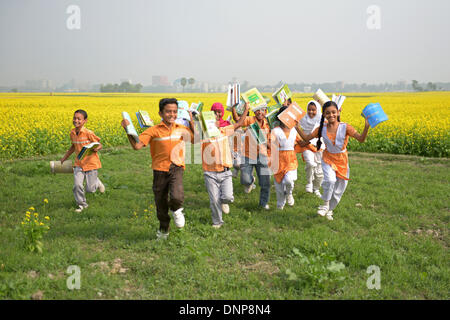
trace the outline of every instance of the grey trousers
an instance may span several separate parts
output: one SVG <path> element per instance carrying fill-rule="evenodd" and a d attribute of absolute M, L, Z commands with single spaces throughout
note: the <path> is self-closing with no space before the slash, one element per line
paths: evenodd
<path fill-rule="evenodd" d="M 74 182 L 73 191 L 75 199 L 77 205 L 87 206 L 85 195 L 84 182 L 86 178 L 86 192 L 92 193 L 96 191 L 98 186 L 98 170 L 96 169 L 88 171 L 83 171 L 81 167 L 74 167 Z"/>
<path fill-rule="evenodd" d="M 222 216 L 222 209 L 221 207 L 222 203 L 230 203 L 234 201 L 233 192 L 232 176 L 231 169 L 223 172 L 219 172 L 205 171 L 204 174 L 205 184 L 209 195 L 211 212 L 212 220 L 214 225 L 218 225 L 223 223 Z"/>

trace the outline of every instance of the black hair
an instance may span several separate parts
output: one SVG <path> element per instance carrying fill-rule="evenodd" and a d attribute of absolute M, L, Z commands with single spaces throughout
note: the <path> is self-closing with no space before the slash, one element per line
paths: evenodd
<path fill-rule="evenodd" d="M 162 112 L 163 112 L 164 108 L 167 104 L 174 104 L 178 105 L 178 102 L 176 98 L 164 98 L 160 100 L 159 105 L 159 111 Z"/>
<path fill-rule="evenodd" d="M 74 112 L 74 114 L 79 113 L 83 115 L 84 119 L 87 119 L 88 117 L 87 112 L 81 109 L 77 110 Z"/>
<path fill-rule="evenodd" d="M 321 141 L 322 133 L 324 122 L 324 115 L 326 108 L 327 108 L 331 106 L 337 107 L 336 108 L 338 111 L 339 109 L 336 103 L 332 101 L 327 101 L 322 107 L 322 112 L 319 129 L 318 134 L 318 139 L 316 145 L 317 150 L 319 150 L 321 146 L 322 142 Z M 337 117 L 338 122 L 340 122 L 340 116 Z"/>

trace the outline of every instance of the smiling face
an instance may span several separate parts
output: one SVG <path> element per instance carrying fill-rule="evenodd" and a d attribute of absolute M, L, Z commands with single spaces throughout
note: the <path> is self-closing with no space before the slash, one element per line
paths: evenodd
<path fill-rule="evenodd" d="M 267 111 L 268 110 L 264 108 L 262 109 L 257 110 L 254 112 L 256 117 L 258 121 L 262 121 L 265 117 Z"/>
<path fill-rule="evenodd" d="M 337 123 L 337 117 L 339 116 L 339 112 L 336 106 L 331 105 L 324 110 L 324 117 L 328 122 L 330 124 L 334 124 L 336 121 Z"/>
<path fill-rule="evenodd" d="M 314 103 L 310 103 L 307 108 L 307 113 L 310 118 L 314 118 L 317 114 L 317 108 L 315 104 Z"/>
<path fill-rule="evenodd" d="M 215 115 L 216 117 L 216 121 L 220 121 L 221 118 L 222 120 L 223 114 L 222 110 L 214 110 Z"/>
<path fill-rule="evenodd" d="M 164 123 L 168 124 L 166 125 L 171 125 L 174 123 L 177 118 L 178 108 L 177 104 L 173 103 L 171 103 L 165 105 L 163 111 L 160 111 L 159 114 L 161 117 Z"/>
<path fill-rule="evenodd" d="M 85 119 L 83 114 L 79 113 L 75 113 L 73 117 L 73 124 L 77 131 L 81 129 L 87 121 L 87 119 Z"/>

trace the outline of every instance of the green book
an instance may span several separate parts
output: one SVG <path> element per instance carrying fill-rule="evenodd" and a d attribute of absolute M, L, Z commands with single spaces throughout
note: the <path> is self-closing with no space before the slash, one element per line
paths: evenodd
<path fill-rule="evenodd" d="M 217 128 L 216 123 L 216 117 L 214 112 L 212 111 L 205 111 L 201 112 L 201 119 L 202 129 L 208 138 L 216 137 L 216 136 L 220 135 L 220 130 Z"/>
<path fill-rule="evenodd" d="M 279 104 L 276 105 L 268 107 L 268 112 L 266 116 L 266 118 L 268 122 L 271 129 L 280 125 L 280 121 L 277 116 L 280 108 L 281 108 L 281 105 Z"/>
<path fill-rule="evenodd" d="M 250 108 L 253 112 L 258 110 L 262 108 L 266 108 L 267 104 L 266 100 L 262 95 L 257 88 L 253 88 L 242 94 L 242 96 L 243 100 L 248 103 Z"/>
<path fill-rule="evenodd" d="M 258 145 L 267 143 L 265 132 L 261 129 L 258 123 L 258 122 L 255 121 L 254 123 L 248 126 L 248 129 L 253 137 L 254 137 Z"/>
<path fill-rule="evenodd" d="M 278 104 L 282 104 L 287 100 L 293 96 L 293 95 L 287 84 L 285 84 L 278 89 L 271 95 Z"/>
<path fill-rule="evenodd" d="M 87 145 L 83 146 L 81 150 L 77 156 L 78 161 L 79 160 L 82 160 L 84 157 L 93 153 L 93 151 L 92 149 L 101 144 L 97 142 L 93 142 Z"/>
<path fill-rule="evenodd" d="M 195 103 L 191 103 L 189 110 L 190 111 L 192 112 L 194 119 L 195 120 L 199 120 L 199 116 L 202 111 L 203 106 L 203 102 L 199 101 L 201 102 Z"/>

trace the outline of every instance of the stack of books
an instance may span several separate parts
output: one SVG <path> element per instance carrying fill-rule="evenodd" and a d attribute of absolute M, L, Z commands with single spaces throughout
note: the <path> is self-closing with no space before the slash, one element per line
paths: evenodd
<path fill-rule="evenodd" d="M 240 85 L 239 83 L 235 83 L 233 84 L 229 84 L 228 90 L 227 101 L 226 105 L 231 108 L 239 104 L 240 98 Z"/>
<path fill-rule="evenodd" d="M 333 94 L 332 97 L 332 101 L 336 103 L 338 107 L 339 111 L 340 109 L 341 111 L 342 105 L 346 97 L 342 95 L 335 96 L 337 95 Z"/>
<path fill-rule="evenodd" d="M 138 122 L 141 128 L 146 128 L 154 126 L 154 124 L 147 111 L 141 110 L 139 110 L 136 114 Z"/>

